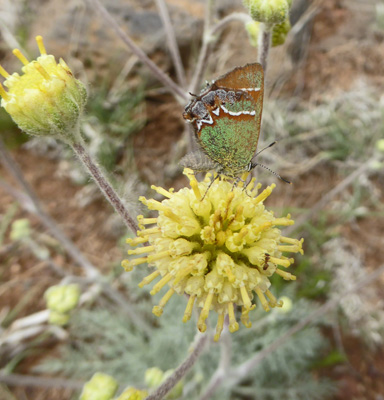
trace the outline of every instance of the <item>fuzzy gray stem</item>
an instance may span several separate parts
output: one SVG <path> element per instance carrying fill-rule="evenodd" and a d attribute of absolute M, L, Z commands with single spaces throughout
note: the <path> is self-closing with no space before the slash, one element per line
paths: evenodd
<path fill-rule="evenodd" d="M 184 101 L 187 99 L 186 93 L 167 75 L 161 70 L 158 67 L 135 43 L 120 27 L 115 20 L 106 9 L 100 2 L 99 0 L 88 0 L 100 13 L 110 27 L 112 27 L 119 37 L 134 54 L 149 68 L 154 75 L 162 84 L 170 89 L 175 95 L 179 97 Z"/>
<path fill-rule="evenodd" d="M 136 222 L 131 216 L 121 199 L 113 188 L 102 173 L 98 166 L 93 162 L 83 145 L 79 143 L 76 143 L 71 145 L 74 151 L 87 170 L 94 179 L 97 184 L 101 190 L 115 210 L 122 218 L 127 227 L 135 234 L 139 229 L 139 228 Z"/>
<path fill-rule="evenodd" d="M 97 270 L 83 255 L 79 250 L 60 228 L 56 223 L 45 211 L 37 195 L 24 178 L 23 173 L 7 151 L 3 142 L 0 137 L 0 148 L 1 162 L 4 166 L 12 175 L 22 188 L 26 196 L 26 200 L 29 200 L 28 209 L 36 214 L 45 226 L 49 229 L 52 234 L 66 250 L 73 260 L 79 264 L 84 270 L 88 277 L 95 277 L 99 275 Z"/>
<path fill-rule="evenodd" d="M 206 8 L 204 23 L 203 42 L 200 51 L 197 63 L 191 83 L 189 87 L 189 92 L 194 93 L 198 90 L 202 80 L 209 56 L 210 43 L 212 38 L 210 31 L 212 16 L 215 4 L 215 0 L 208 0 Z"/>
<path fill-rule="evenodd" d="M 191 353 L 182 364 L 179 365 L 168 379 L 156 389 L 153 393 L 148 396 L 145 400 L 159 400 L 164 398 L 172 389 L 187 373 L 192 367 L 202 353 L 207 343 L 208 339 L 208 335 L 197 333 L 197 339 L 193 346 L 193 349 Z"/>
<path fill-rule="evenodd" d="M 164 0 L 156 0 L 157 5 L 161 19 L 162 19 L 168 43 L 168 48 L 169 48 L 179 83 L 184 89 L 186 86 L 186 82 L 185 71 L 182 62 L 174 31 L 170 18 L 167 6 Z"/>
<path fill-rule="evenodd" d="M 230 334 L 228 330 L 229 320 L 228 321 L 228 314 L 225 319 L 224 329 L 220 339 L 220 345 L 221 349 L 220 360 L 219 364 L 215 372 L 212 376 L 204 392 L 198 400 L 209 400 L 218 387 L 220 387 L 223 381 L 228 374 L 230 367 L 232 355 L 232 340 Z"/>
<path fill-rule="evenodd" d="M 261 24 L 261 33 L 259 37 L 260 38 L 259 47 L 259 55 L 258 53 L 259 62 L 262 66 L 264 71 L 264 79 L 266 74 L 267 68 L 268 56 L 270 47 L 271 37 L 271 27 L 270 27 L 265 24 Z"/>

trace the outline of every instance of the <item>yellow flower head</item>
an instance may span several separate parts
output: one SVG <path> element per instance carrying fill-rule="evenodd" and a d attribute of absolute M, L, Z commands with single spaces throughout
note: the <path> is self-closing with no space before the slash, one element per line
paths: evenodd
<path fill-rule="evenodd" d="M 265 209 L 263 202 L 271 193 L 275 185 L 271 185 L 259 194 L 260 184 L 256 185 L 254 178 L 245 190 L 240 184 L 232 189 L 233 184 L 225 180 L 215 180 L 207 192 L 210 181 L 209 173 L 201 183 L 197 181 L 191 170 L 185 168 L 184 172 L 190 180 L 191 189 L 185 187 L 176 193 L 157 187 L 151 187 L 166 198 L 161 203 L 153 199 L 139 198 L 151 210 L 157 210 L 159 215 L 155 218 L 138 217 L 140 229 L 136 238 L 126 240 L 132 247 L 148 241 L 150 245 L 127 251 L 129 255 L 148 255 L 123 261 L 122 265 L 128 271 L 137 265 L 146 263 L 155 268 L 154 272 L 147 276 L 138 286 L 144 286 L 159 277 L 160 279 L 153 287 L 151 294 L 156 294 L 166 285 L 170 288 L 152 312 L 159 317 L 165 305 L 173 294 L 187 294 L 189 298 L 183 318 L 184 323 L 190 319 L 194 303 L 201 309 L 198 324 L 199 331 L 205 332 L 206 328 L 205 321 L 211 309 L 218 313 L 215 340 L 219 339 L 223 326 L 225 315 L 229 315 L 229 329 L 232 333 L 239 328 L 235 315 L 235 306 L 241 306 L 241 321 L 247 327 L 252 326 L 247 315 L 255 306 L 252 301 L 255 293 L 266 312 L 272 307 L 281 306 L 269 289 L 270 285 L 269 279 L 275 272 L 286 280 L 296 280 L 293 275 L 285 271 L 294 261 L 282 253 L 302 253 L 302 241 L 282 236 L 278 226 L 288 226 L 294 223 L 289 217 L 275 218 L 272 212 Z"/>
<path fill-rule="evenodd" d="M 144 390 L 140 390 L 133 387 L 130 387 L 124 390 L 124 392 L 115 400 L 143 400 L 148 396 L 148 392 Z"/>
<path fill-rule="evenodd" d="M 1 106 L 7 111 L 18 126 L 27 133 L 39 136 L 52 135 L 67 141 L 73 141 L 77 130 L 77 125 L 87 100 L 87 93 L 85 87 L 80 81 L 75 79 L 67 64 L 62 60 L 57 64 L 53 55 L 47 55 L 41 36 L 37 36 L 36 40 L 41 54 L 36 60 L 29 62 L 23 54 L 17 49 L 12 52 L 24 64 L 22 68 L 23 74 L 14 73 L 11 75 L 0 65 L 0 74 L 6 79 L 4 84 L 8 89 L 7 92 L 0 83 Z"/>

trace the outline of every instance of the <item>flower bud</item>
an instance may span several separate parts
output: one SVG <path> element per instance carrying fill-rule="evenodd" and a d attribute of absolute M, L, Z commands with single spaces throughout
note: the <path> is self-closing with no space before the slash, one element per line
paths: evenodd
<path fill-rule="evenodd" d="M 47 307 L 49 310 L 61 313 L 67 313 L 76 307 L 78 303 L 80 296 L 80 289 L 78 285 L 74 284 L 62 286 L 57 285 L 51 287 L 45 292 L 45 296 Z"/>
<path fill-rule="evenodd" d="M 289 11 L 289 2 L 286 0 L 245 0 L 244 4 L 249 10 L 251 16 L 253 20 L 264 23 L 270 25 L 283 23 L 287 16 Z"/>
<path fill-rule="evenodd" d="M 0 85 L 1 105 L 10 115 L 19 128 L 29 134 L 39 136 L 53 136 L 70 143 L 75 141 L 78 133 L 78 124 L 87 100 L 87 93 L 83 83 L 75 79 L 70 69 L 62 58 L 57 64 L 53 55 L 47 55 L 40 35 L 36 38 L 41 54 L 37 59 L 29 62 L 17 48 L 14 53 L 24 65 L 22 68 L 23 74 L 14 73 L 10 75 L 1 67 L 0 72 L 6 79 L 4 84 L 9 90 L 5 91 Z"/>
<path fill-rule="evenodd" d="M 276 47 L 285 43 L 286 38 L 291 28 L 291 26 L 289 18 L 287 17 L 283 23 L 275 25 L 274 26 L 272 30 L 272 47 Z"/>
<path fill-rule="evenodd" d="M 26 238 L 30 236 L 31 233 L 29 220 L 25 218 L 23 218 L 17 220 L 13 222 L 10 235 L 11 240 L 21 240 Z"/>
<path fill-rule="evenodd" d="M 70 314 L 66 313 L 62 313 L 55 311 L 50 311 L 48 321 L 51 325 L 63 326 L 67 324 L 69 322 L 70 318 Z"/>
<path fill-rule="evenodd" d="M 148 392 L 144 390 L 139 390 L 133 387 L 128 387 L 130 388 L 126 388 L 123 392 L 116 400 L 143 400 L 148 396 Z"/>
<path fill-rule="evenodd" d="M 145 371 L 145 381 L 146 385 L 150 388 L 154 388 L 158 386 L 162 383 L 164 374 L 162 370 L 160 368 L 154 367 L 150 368 Z"/>
<path fill-rule="evenodd" d="M 248 34 L 249 39 L 250 43 L 253 47 L 258 47 L 258 39 L 260 31 L 260 23 L 256 21 L 250 21 L 245 24 L 245 28 Z"/>
<path fill-rule="evenodd" d="M 112 377 L 106 374 L 101 373 L 97 372 L 93 376 L 84 386 L 82 392 L 80 396 L 80 400 L 111 400 L 116 392 L 118 388 L 118 384 L 116 380 Z"/>

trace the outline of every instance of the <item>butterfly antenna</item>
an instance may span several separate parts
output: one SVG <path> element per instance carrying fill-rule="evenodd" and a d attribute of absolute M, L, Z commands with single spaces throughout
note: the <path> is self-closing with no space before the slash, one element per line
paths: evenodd
<path fill-rule="evenodd" d="M 276 141 L 273 142 L 261 150 L 256 153 L 253 158 L 254 158 L 264 151 L 265 150 L 273 146 L 278 142 Z"/>
<path fill-rule="evenodd" d="M 282 177 L 277 173 L 266 166 L 262 164 L 256 163 L 252 163 L 252 169 L 256 167 L 257 166 L 259 166 L 267 170 L 276 176 L 281 180 L 289 184 L 292 184 L 292 182 Z"/>
<path fill-rule="evenodd" d="M 189 91 L 190 96 L 195 97 L 197 97 L 197 95 L 190 92 Z"/>

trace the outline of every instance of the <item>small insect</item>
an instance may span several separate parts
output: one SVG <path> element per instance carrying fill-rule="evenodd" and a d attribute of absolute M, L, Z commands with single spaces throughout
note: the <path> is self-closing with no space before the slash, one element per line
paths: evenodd
<path fill-rule="evenodd" d="M 264 82 L 264 74 L 261 64 L 255 63 L 236 68 L 215 80 L 198 95 L 193 98 L 186 107 L 183 116 L 193 127 L 201 150 L 188 154 L 182 159 L 181 164 L 196 171 L 203 171 L 214 170 L 220 174 L 235 178 L 244 172 L 249 171 L 257 165 L 251 161 L 256 152 L 259 136 L 263 104 Z"/>
<path fill-rule="evenodd" d="M 263 269 L 264 271 L 267 270 L 269 265 L 268 264 L 270 260 L 270 256 L 271 258 L 270 254 L 266 253 L 265 252 L 265 256 L 263 264 Z"/>

